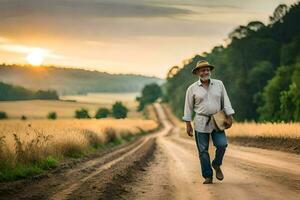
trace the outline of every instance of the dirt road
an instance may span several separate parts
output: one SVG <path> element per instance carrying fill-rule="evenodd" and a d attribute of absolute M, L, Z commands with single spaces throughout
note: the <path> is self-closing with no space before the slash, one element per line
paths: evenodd
<path fill-rule="evenodd" d="M 116 148 L 70 164 L 64 168 L 60 167 L 57 171 L 51 172 L 46 176 L 32 180 L 4 184 L 0 184 L 0 199 L 128 199 L 198 199 L 234 199 L 300 199 L 300 156 L 276 151 L 265 150 L 254 148 L 236 146 L 229 144 L 222 167 L 225 177 L 222 182 L 214 179 L 214 184 L 208 185 L 202 185 L 203 179 L 200 173 L 200 164 L 194 138 L 186 139 L 179 137 L 179 128 L 173 126 L 171 122 L 167 119 L 160 105 L 155 104 L 160 119 L 164 126 L 162 130 L 125 145 Z M 210 144 L 210 155 L 214 157 L 214 148 Z"/>

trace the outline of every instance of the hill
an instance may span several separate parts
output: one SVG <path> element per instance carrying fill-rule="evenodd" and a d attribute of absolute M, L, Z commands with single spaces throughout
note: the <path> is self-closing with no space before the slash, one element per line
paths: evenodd
<path fill-rule="evenodd" d="M 155 83 L 161 84 L 164 80 L 154 77 L 150 77 L 138 75 L 126 74 L 111 74 L 103 72 L 94 71 L 90 71 L 82 69 L 62 68 L 52 66 L 48 67 L 43 66 L 41 67 L 36 67 L 13 65 L 8 65 L 2 64 L 0 67 L 0 81 L 14 85 L 18 85 L 35 90 L 56 90 L 60 95 L 79 94 L 84 94 L 90 92 L 139 92 L 146 84 Z"/>

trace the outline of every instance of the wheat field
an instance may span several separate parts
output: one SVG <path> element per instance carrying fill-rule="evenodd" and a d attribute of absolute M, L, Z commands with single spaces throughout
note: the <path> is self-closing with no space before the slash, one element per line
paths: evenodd
<path fill-rule="evenodd" d="M 17 101 L 6 101 L 0 102 L 0 111 L 4 111 L 8 115 L 8 119 L 0 120 L 0 180 L 13 180 L 18 177 L 25 177 L 31 174 L 36 174 L 42 169 L 47 169 L 49 165 L 52 165 L 70 157 L 80 157 L 95 151 L 100 148 L 112 145 L 116 145 L 132 139 L 137 135 L 157 129 L 158 125 L 153 106 L 148 106 L 145 113 L 135 111 L 138 105 L 134 98 L 134 94 L 93 94 L 85 96 L 78 96 L 76 101 L 70 101 L 69 96 L 64 100 L 39 100 Z M 129 111 L 126 119 L 115 119 L 110 117 L 101 119 L 74 119 L 75 110 L 82 108 L 88 109 L 90 117 L 93 117 L 99 108 L 106 108 L 111 109 L 113 103 L 119 99 L 127 107 Z M 57 116 L 57 120 L 48 120 L 47 116 L 49 112 L 56 112 Z M 22 115 L 26 117 L 26 120 L 21 120 Z"/>
<path fill-rule="evenodd" d="M 292 138 L 300 138 L 300 123 L 273 123 L 269 122 L 265 123 L 245 122 L 233 122 L 233 124 L 231 128 L 225 130 L 227 136 L 232 137 L 244 137 L 242 136 L 250 137 L 254 137 L 258 136 L 265 137 Z M 170 108 L 167 104 L 164 104 L 163 107 L 168 114 L 171 121 L 176 124 L 176 126 L 180 128 L 180 136 L 189 138 L 185 132 L 185 122 L 182 121 L 175 116 L 172 112 Z"/>
<path fill-rule="evenodd" d="M 300 138 L 300 123 L 270 123 L 272 122 L 264 123 L 246 122 L 244 123 L 234 123 L 230 129 L 226 130 L 228 136 L 233 136 L 231 137 L 239 136 L 256 137 L 254 136 L 271 137 L 292 138 Z"/>
<path fill-rule="evenodd" d="M 71 154 L 83 152 L 89 149 L 95 145 L 103 144 L 116 138 L 120 138 L 123 136 L 133 135 L 153 130 L 157 128 L 157 122 L 153 120 L 133 119 L 84 119 L 80 120 L 76 119 L 65 119 L 52 121 L 39 119 L 41 120 L 28 120 L 24 121 L 18 120 L 6 120 L 0 121 L 0 157 L 2 168 L 8 167 L 13 167 L 20 163 L 33 163 L 41 160 L 51 155 L 52 156 L 61 159 Z"/>

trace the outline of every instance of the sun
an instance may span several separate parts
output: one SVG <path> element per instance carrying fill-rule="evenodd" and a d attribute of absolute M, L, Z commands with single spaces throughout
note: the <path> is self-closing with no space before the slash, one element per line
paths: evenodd
<path fill-rule="evenodd" d="M 26 59 L 28 63 L 32 65 L 37 66 L 42 64 L 44 60 L 44 56 L 45 56 L 43 51 L 42 50 L 38 48 L 35 48 L 31 50 L 27 55 Z"/>

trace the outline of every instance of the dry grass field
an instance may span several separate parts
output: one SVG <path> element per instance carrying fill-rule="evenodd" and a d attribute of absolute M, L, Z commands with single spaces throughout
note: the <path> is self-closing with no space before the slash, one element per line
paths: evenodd
<path fill-rule="evenodd" d="M 225 130 L 225 131 L 230 143 L 239 145 L 256 147 L 270 149 L 285 151 L 293 153 L 300 154 L 300 123 L 260 123 L 248 122 L 242 123 L 234 122 L 231 128 Z M 186 138 L 193 139 L 186 134 L 185 123 L 176 117 L 172 112 L 170 108 L 167 104 L 162 105 L 164 109 L 168 114 L 170 119 L 176 126 L 180 128 L 180 136 Z"/>
<path fill-rule="evenodd" d="M 6 120 L 0 121 L 0 137 L 6 137 L 2 139 L 9 148 L 10 152 L 14 150 L 15 143 L 14 136 L 15 134 L 25 144 L 35 139 L 38 135 L 42 135 L 49 138 L 48 142 L 51 143 L 52 148 L 58 149 L 54 147 L 56 144 L 69 143 L 84 145 L 88 142 L 89 137 L 98 138 L 95 140 L 104 142 L 107 139 L 105 134 L 108 129 L 114 129 L 118 137 L 123 133 L 130 133 L 134 134 L 139 133 L 141 129 L 144 131 L 148 131 L 156 128 L 157 126 L 156 122 L 152 120 L 122 119 L 102 119 L 98 120 L 94 119 L 84 119 L 80 120 L 74 119 L 64 119 L 62 120 L 57 120 L 53 121 L 49 120 L 29 120 L 25 121 L 15 120 Z"/>
<path fill-rule="evenodd" d="M 249 137 L 255 137 L 259 136 L 264 137 L 272 137 L 295 138 L 300 138 L 300 123 L 272 123 L 270 122 L 266 123 L 244 122 L 246 123 L 234 122 L 231 128 L 227 129 L 226 132 L 229 137 L 242 137 L 240 136 Z M 164 103 L 163 107 L 168 114 L 172 122 L 182 129 L 181 133 L 185 131 L 185 123 L 176 117 L 172 112 L 169 106 L 165 104 Z"/>
<path fill-rule="evenodd" d="M 234 123 L 232 127 L 229 129 L 227 131 L 228 136 L 233 137 L 244 136 L 251 137 L 255 137 L 259 136 L 264 137 L 272 137 L 293 138 L 300 138 L 300 123 L 260 123 L 248 122 L 246 123 Z"/>
<path fill-rule="evenodd" d="M 92 152 L 99 148 L 107 146 L 119 144 L 126 140 L 131 140 L 136 136 L 159 128 L 153 106 L 148 106 L 145 113 L 135 111 L 138 103 L 132 100 L 123 102 L 129 109 L 128 118 L 124 119 L 115 119 L 111 118 L 99 119 L 74 119 L 74 113 L 76 109 L 84 108 L 88 109 L 91 116 L 93 116 L 98 108 L 103 107 L 110 108 L 115 101 L 98 103 L 91 102 L 53 101 L 49 100 L 32 100 L 28 101 L 14 101 L 0 102 L 0 110 L 7 113 L 9 119 L 0 120 L 0 180 L 9 180 L 38 173 L 43 169 L 57 165 L 58 162 L 69 157 L 79 157 Z M 46 119 L 47 114 L 52 111 L 56 112 L 59 117 L 55 120 L 50 120 Z M 28 120 L 20 120 L 22 114 L 26 116 Z"/>
<path fill-rule="evenodd" d="M 227 135 L 229 139 L 230 143 L 236 144 L 244 146 L 249 146 L 277 150 L 300 154 L 300 123 L 258 123 L 249 122 L 245 123 L 234 123 L 230 129 L 226 130 Z"/>
<path fill-rule="evenodd" d="M 94 116 L 98 108 L 103 107 L 111 109 L 113 102 L 96 103 L 88 102 L 73 102 L 69 101 L 49 100 L 28 100 L 26 101 L 0 101 L 0 111 L 5 111 L 9 118 L 16 119 L 20 119 L 22 115 L 26 116 L 29 119 L 36 119 L 45 118 L 49 112 L 56 112 L 59 119 L 60 118 L 74 118 L 74 113 L 76 109 L 84 108 L 88 109 L 91 116 Z M 129 110 L 128 114 L 128 118 L 141 118 L 142 114 L 136 111 L 137 106 L 137 102 L 132 101 L 130 102 L 124 102 L 124 104 Z"/>
<path fill-rule="evenodd" d="M 135 101 L 136 96 L 139 96 L 139 93 L 89 93 L 85 95 L 72 95 L 60 96 L 60 99 L 63 100 L 74 100 L 78 102 L 91 103 L 111 104 L 117 101 L 121 101 L 127 104 L 130 104 Z"/>
<path fill-rule="evenodd" d="M 122 139 L 129 139 L 135 135 L 156 129 L 158 124 L 153 120 L 133 119 L 99 119 L 101 120 L 91 119 L 82 120 L 74 119 L 65 119 L 50 121 L 52 120 L 41 120 L 36 119 L 23 121 L 19 120 L 4 120 L 0 121 L 0 179 L 10 179 L 10 176 L 27 176 L 19 173 L 11 175 L 8 169 L 18 168 L 20 166 L 36 164 L 40 165 L 46 162 L 44 165 L 61 160 L 66 157 L 77 157 L 82 155 L 109 143 L 120 143 Z"/>

